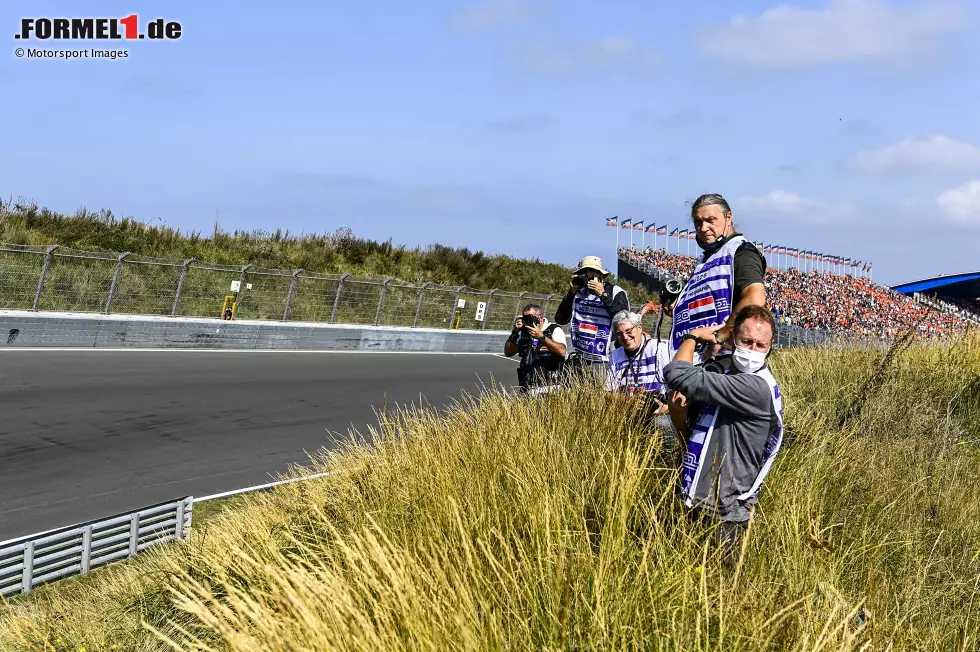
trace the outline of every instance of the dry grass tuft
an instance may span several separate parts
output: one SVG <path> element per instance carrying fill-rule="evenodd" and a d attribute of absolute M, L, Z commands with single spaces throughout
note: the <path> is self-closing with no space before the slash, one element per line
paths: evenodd
<path fill-rule="evenodd" d="M 980 380 L 980 338 L 970 336 L 945 345 L 915 345 L 896 354 L 862 406 L 840 430 L 837 421 L 879 367 L 884 353 L 841 349 L 779 351 L 772 362 L 787 399 L 787 420 L 798 436 L 782 453 L 764 489 L 761 512 L 748 533 L 744 560 L 736 570 L 725 570 L 703 527 L 688 520 L 673 496 L 676 477 L 655 433 L 644 432 L 636 413 L 615 413 L 600 393 L 581 389 L 535 401 L 507 399 L 495 391 L 464 399 L 449 412 L 414 411 L 386 413 L 370 447 L 352 445 L 320 459 L 314 470 L 345 472 L 248 497 L 241 509 L 216 517 L 186 545 L 160 549 L 134 562 L 99 571 L 90 581 L 66 584 L 0 607 L 0 650 L 384 650 L 585 649 L 722 650 L 974 650 L 980 639 L 977 586 L 980 581 L 980 483 L 975 482 L 980 436 Z"/>

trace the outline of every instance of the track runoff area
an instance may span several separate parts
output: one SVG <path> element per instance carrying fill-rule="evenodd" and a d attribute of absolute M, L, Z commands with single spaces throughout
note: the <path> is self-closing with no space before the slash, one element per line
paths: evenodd
<path fill-rule="evenodd" d="M 516 385 L 516 362 L 497 354 L 306 351 L 131 349 L 50 349 L 7 349 L 0 351 L 0 541 L 107 516 L 186 495 L 202 496 L 266 484 L 324 448 L 335 448 L 353 428 L 366 438 L 368 425 L 377 423 L 375 409 L 409 405 L 448 406 L 465 392 L 474 395 L 493 384 Z"/>

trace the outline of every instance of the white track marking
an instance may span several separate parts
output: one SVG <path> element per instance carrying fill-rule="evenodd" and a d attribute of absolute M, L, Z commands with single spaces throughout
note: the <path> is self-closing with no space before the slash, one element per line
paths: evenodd
<path fill-rule="evenodd" d="M 270 483 L 243 488 L 197 498 L 193 498 L 193 504 L 228 497 L 235 495 L 264 489 L 284 484 L 327 476 L 342 472 L 346 472 L 347 470 L 324 472 Z"/>

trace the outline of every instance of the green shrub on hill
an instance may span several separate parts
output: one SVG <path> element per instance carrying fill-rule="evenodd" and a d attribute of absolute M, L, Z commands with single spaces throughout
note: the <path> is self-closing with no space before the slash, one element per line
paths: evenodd
<path fill-rule="evenodd" d="M 183 233 L 171 227 L 117 217 L 107 210 L 93 212 L 81 207 L 72 215 L 58 214 L 29 201 L 0 201 L 0 242 L 11 244 L 42 245 L 54 244 L 87 251 L 132 252 L 136 256 L 167 258 L 178 260 L 194 258 L 211 263 L 290 270 L 301 268 L 310 272 L 329 274 L 348 273 L 358 277 L 391 278 L 413 282 L 431 281 L 443 285 L 542 294 L 565 293 L 572 268 L 538 259 L 519 259 L 437 244 L 409 249 L 405 246 L 359 238 L 349 228 L 341 227 L 328 234 L 298 235 L 281 230 L 225 233 L 216 227 L 209 236 L 199 232 Z M 619 283 L 625 286 L 633 303 L 640 305 L 649 298 L 646 290 L 630 283 Z M 582 242 L 582 254 L 593 253 L 591 242 Z M 615 268 L 615 259 L 606 261 L 607 267 Z"/>

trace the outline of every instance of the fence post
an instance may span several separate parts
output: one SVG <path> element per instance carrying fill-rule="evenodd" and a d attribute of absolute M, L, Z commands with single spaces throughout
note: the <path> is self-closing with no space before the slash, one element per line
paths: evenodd
<path fill-rule="evenodd" d="M 292 276 L 290 285 L 285 305 L 282 321 L 285 322 L 288 320 L 288 316 L 295 293 L 298 276 L 305 270 L 301 269 L 296 269 Z"/>
<path fill-rule="evenodd" d="M 179 278 L 172 309 L 171 316 L 176 316 L 179 310 L 180 299 L 182 294 L 182 290 L 188 274 L 190 265 L 198 259 L 194 258 L 190 258 L 185 260 L 184 259 L 183 268 Z"/>
<path fill-rule="evenodd" d="M 521 309 L 523 300 L 527 293 L 526 291 L 520 293 L 520 295 L 516 298 L 515 303 L 515 309 L 514 320 L 516 320 L 521 313 Z"/>
<path fill-rule="evenodd" d="M 25 543 L 24 556 L 24 567 L 22 573 L 22 582 L 21 593 L 28 594 L 32 592 L 33 575 L 34 553 L 34 540 Z"/>
<path fill-rule="evenodd" d="M 375 327 L 380 325 L 380 320 L 381 312 L 386 293 L 387 292 L 388 284 L 394 279 L 388 278 L 383 281 L 376 312 L 376 315 L 374 323 Z"/>
<path fill-rule="evenodd" d="M 420 289 L 418 298 L 417 307 L 413 323 L 413 328 L 417 328 L 419 323 L 422 309 L 424 293 L 427 287 L 433 283 L 429 281 L 424 283 L 423 283 Z"/>
<path fill-rule="evenodd" d="M 489 293 L 483 320 L 481 324 L 481 330 L 485 330 L 487 321 L 491 310 L 492 302 L 494 294 L 498 292 L 498 289 L 492 289 Z"/>
<path fill-rule="evenodd" d="M 45 256 L 40 274 L 32 307 L 32 310 L 36 312 L 39 310 L 39 303 L 43 287 L 49 267 L 53 259 L 54 251 L 58 249 L 60 245 L 48 246 Z"/>
<path fill-rule="evenodd" d="M 550 305 L 556 295 L 554 294 L 549 294 L 546 299 L 544 310 L 545 314 L 546 317 L 550 309 Z"/>
<path fill-rule="evenodd" d="M 137 512 L 130 515 L 130 537 L 128 553 L 129 558 L 132 558 L 136 556 L 138 549 L 139 519 L 139 513 Z"/>
<path fill-rule="evenodd" d="M 340 278 L 338 284 L 335 298 L 329 323 L 335 323 L 336 316 L 340 301 L 344 281 L 352 275 L 350 274 L 343 274 Z"/>
<path fill-rule="evenodd" d="M 457 287 L 452 307 L 450 319 L 448 328 L 451 330 L 454 328 L 454 324 L 456 315 L 457 307 L 459 303 L 461 291 L 467 287 L 465 285 Z"/>
<path fill-rule="evenodd" d="M 120 275 L 124 259 L 130 255 L 130 252 L 125 252 L 118 256 L 107 299 L 104 312 L 106 314 L 111 314 L 111 305 L 117 289 L 119 275 Z"/>
<path fill-rule="evenodd" d="M 184 540 L 183 529 L 184 522 L 185 502 L 183 498 L 177 503 L 175 530 L 175 538 L 178 540 Z"/>
<path fill-rule="evenodd" d="M 81 565 L 81 575 L 87 575 L 90 570 L 92 535 L 93 525 L 88 525 L 83 529 L 82 536 Z"/>

